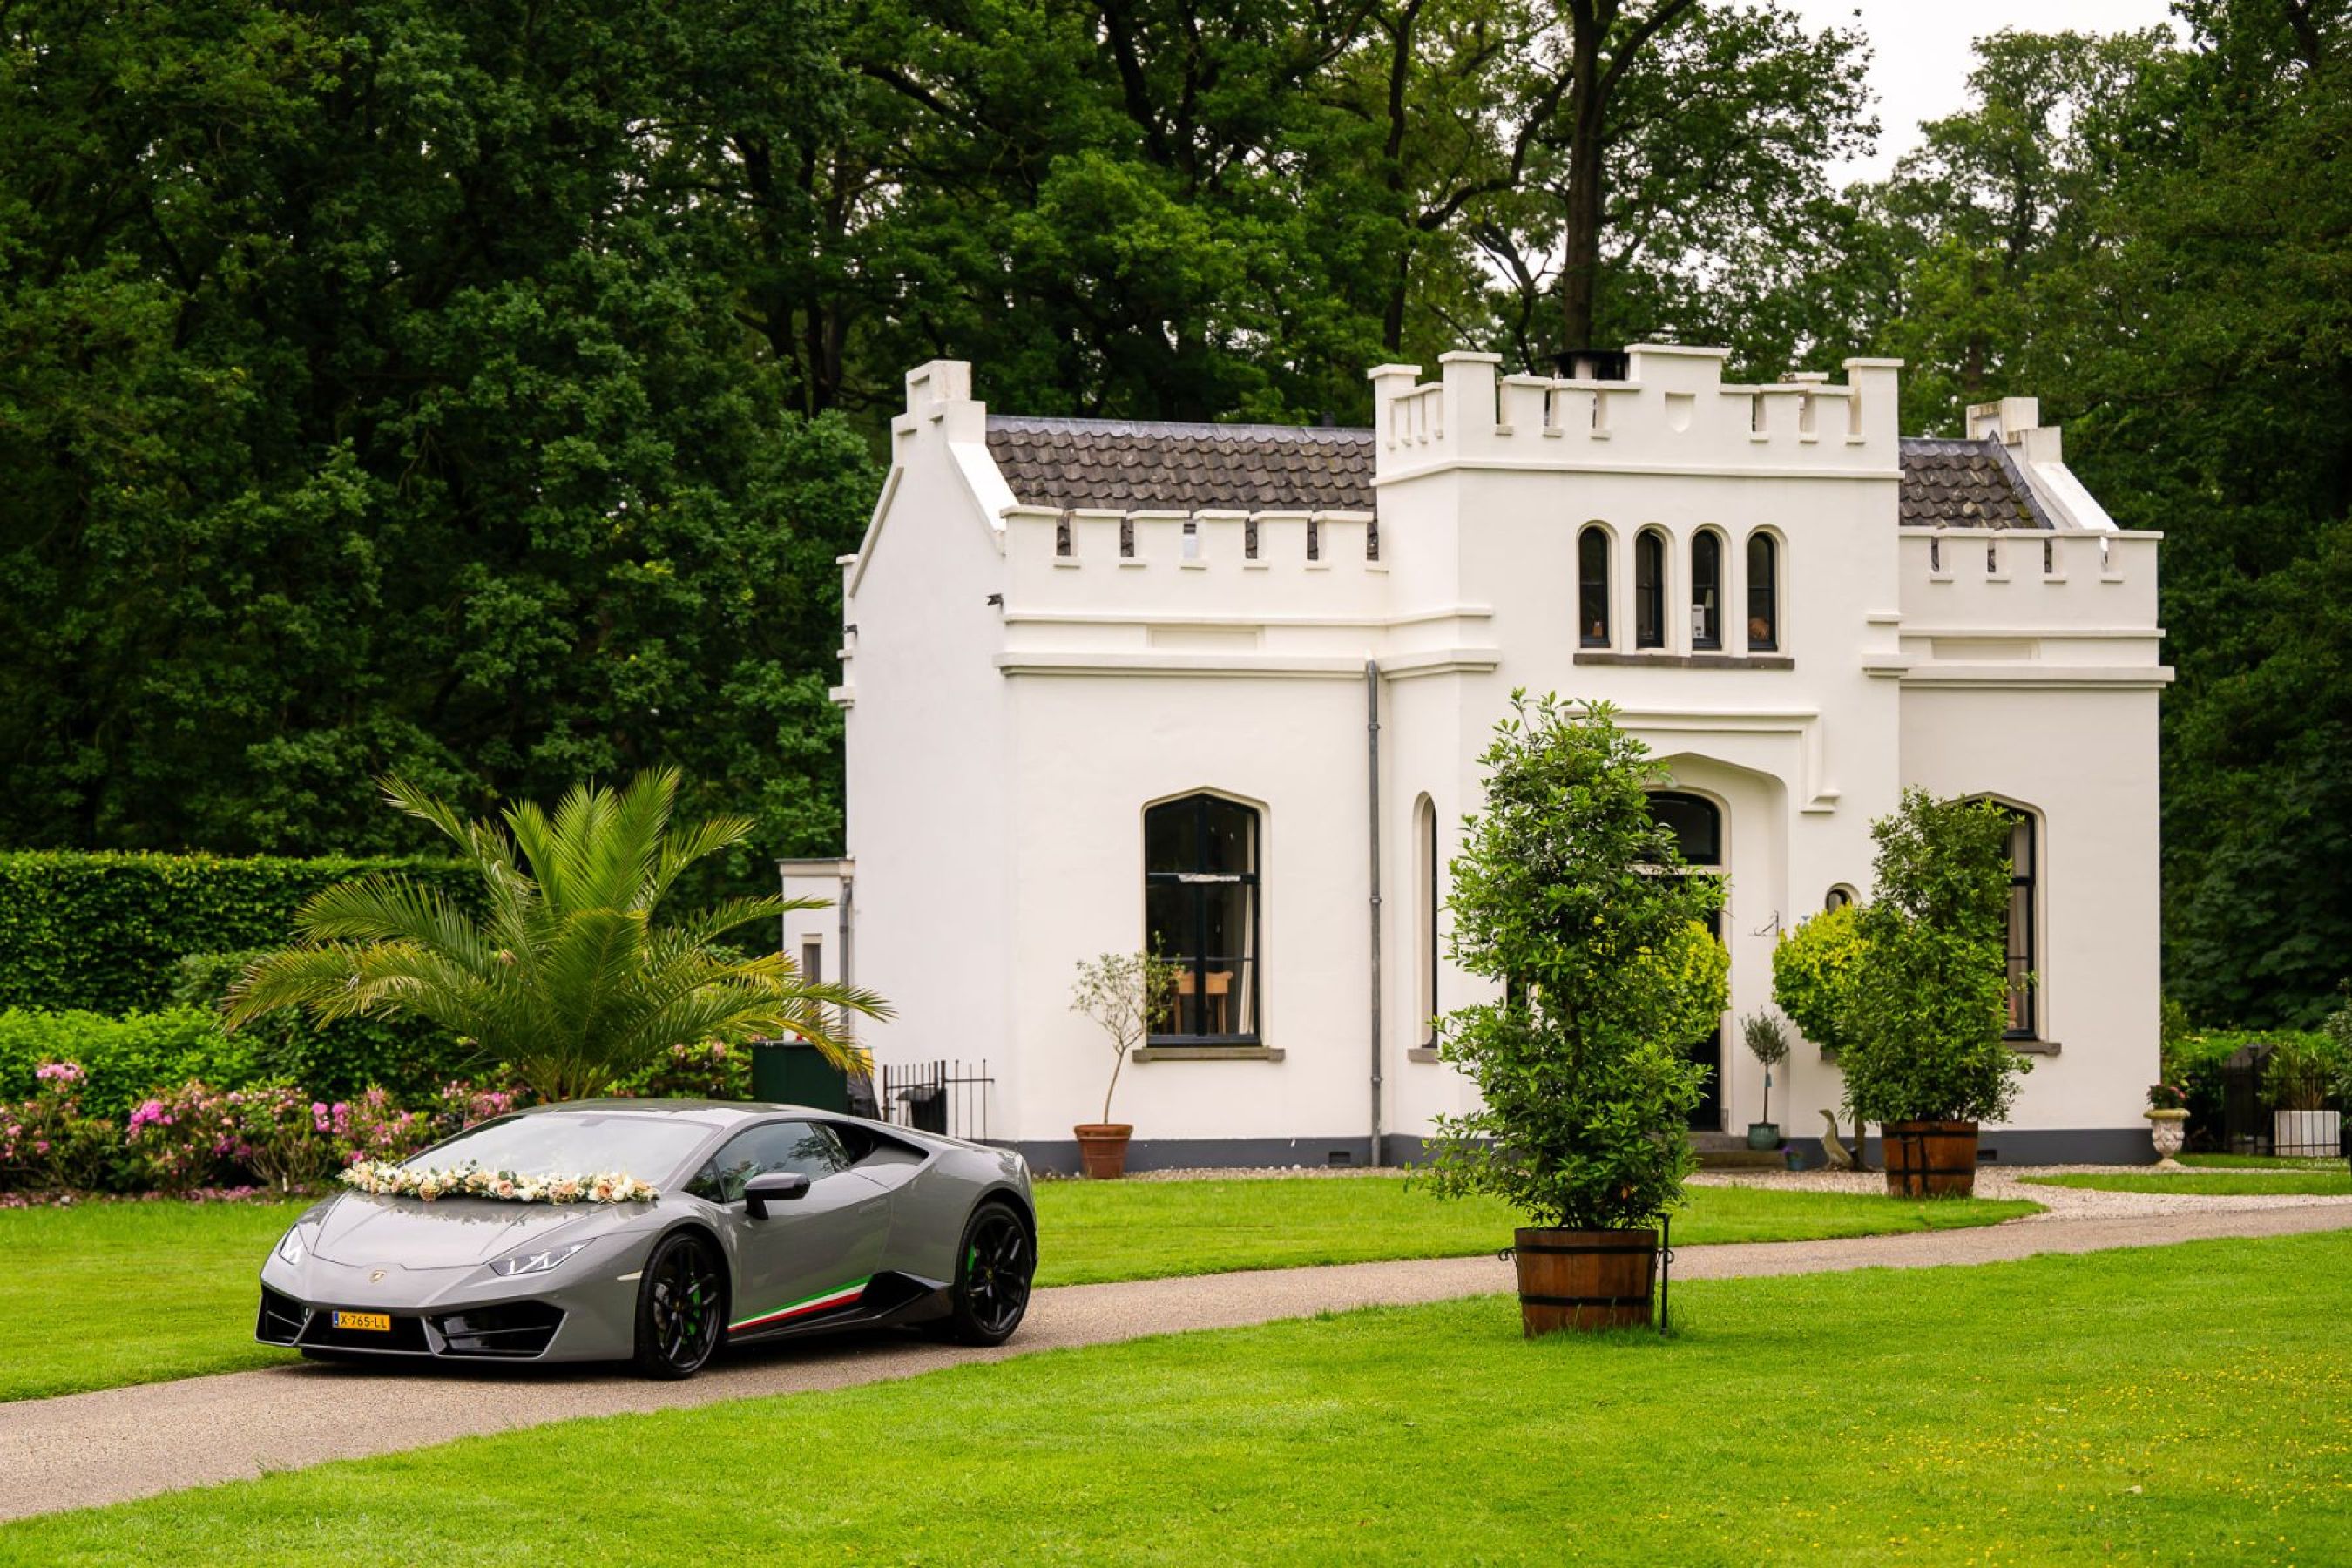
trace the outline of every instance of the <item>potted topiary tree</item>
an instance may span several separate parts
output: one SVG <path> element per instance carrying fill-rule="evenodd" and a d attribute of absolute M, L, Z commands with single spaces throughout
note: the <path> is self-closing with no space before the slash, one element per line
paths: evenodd
<path fill-rule="evenodd" d="M 1830 1059 L 1839 1058 L 1850 1033 L 1854 993 L 1866 944 L 1861 931 L 1861 909 L 1847 903 L 1813 914 L 1782 935 L 1773 953 L 1774 1002 Z M 1864 1142 L 1864 1125 L 1856 1120 L 1851 1161 L 1859 1165 Z M 1835 1121 L 1825 1109 L 1831 1137 L 1823 1142 L 1825 1154 L 1835 1139 Z"/>
<path fill-rule="evenodd" d="M 1849 1104 L 1859 1121 L 1881 1123 L 1887 1187 L 1892 1196 L 1966 1195 L 1973 1192 L 1979 1124 L 2005 1116 L 2027 1063 L 2004 1042 L 2008 986 L 2006 922 L 2011 883 L 2009 813 L 1990 802 L 1937 799 L 1916 788 L 1906 791 L 1898 812 L 1874 824 L 1875 898 L 1860 917 L 1865 949 L 1856 980 L 1847 1034 L 1839 1056 Z"/>
<path fill-rule="evenodd" d="M 1742 1037 L 1747 1048 L 1764 1068 L 1762 1119 L 1748 1128 L 1748 1146 L 1753 1151 L 1777 1150 L 1781 1142 L 1780 1128 L 1771 1121 L 1769 1105 L 1773 1069 L 1786 1059 L 1790 1047 L 1786 1032 L 1778 1017 L 1760 1010 L 1745 1017 L 1741 1022 Z"/>
<path fill-rule="evenodd" d="M 1122 1177 L 1132 1125 L 1110 1122 L 1110 1105 L 1126 1056 L 1148 1037 L 1151 1020 L 1167 1010 L 1175 994 L 1180 967 L 1150 952 L 1106 953 L 1080 962 L 1070 1010 L 1091 1018 L 1103 1031 L 1115 1057 L 1101 1122 L 1075 1126 L 1084 1173 L 1094 1180 Z"/>
<path fill-rule="evenodd" d="M 1452 863 L 1453 960 L 1496 987 L 1493 999 L 1459 1009 L 1442 1021 L 1439 1055 L 1475 1081 L 1483 1104 L 1465 1115 L 1438 1117 L 1425 1184 L 1442 1197 L 1481 1192 L 1499 1195 L 1535 1222 L 1515 1233 L 1524 1331 L 1528 1335 L 1648 1322 L 1660 1218 L 1676 1202 L 1694 1163 L 1685 1131 L 1705 1072 L 1682 1047 L 1708 1030 L 1725 1007 L 1727 954 L 1705 923 L 1721 905 L 1721 885 L 1712 877 L 1684 876 L 1674 837 L 1652 819 L 1644 788 L 1663 774 L 1639 742 L 1618 729 L 1607 704 L 1580 709 L 1517 692 L 1486 753 L 1486 806 L 1467 822 L 1462 856 Z"/>

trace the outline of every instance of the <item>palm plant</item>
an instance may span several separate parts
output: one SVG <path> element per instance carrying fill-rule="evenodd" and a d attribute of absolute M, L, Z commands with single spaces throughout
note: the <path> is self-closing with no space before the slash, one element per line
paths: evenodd
<path fill-rule="evenodd" d="M 887 1018 L 888 1006 L 870 992 L 807 981 L 781 952 L 746 958 L 718 944 L 728 933 L 821 901 L 735 897 L 683 914 L 656 913 L 687 867 L 742 842 L 752 828 L 747 817 L 721 816 L 675 829 L 670 819 L 680 776 L 667 769 L 642 774 L 617 791 L 586 784 L 570 791 L 551 815 L 530 802 L 510 805 L 498 820 L 466 821 L 454 807 L 396 778 L 382 783 L 387 802 L 450 838 L 483 878 L 486 912 L 477 920 L 436 890 L 399 876 L 375 874 L 322 890 L 299 911 L 296 945 L 256 958 L 228 991 L 224 1016 L 230 1029 L 276 1009 L 302 1005 L 320 1021 L 382 1011 L 417 1015 L 453 1031 L 547 1100 L 601 1094 L 678 1045 L 798 1034 L 845 1070 L 865 1070 L 866 1057 L 836 1029 L 845 1013 Z"/>

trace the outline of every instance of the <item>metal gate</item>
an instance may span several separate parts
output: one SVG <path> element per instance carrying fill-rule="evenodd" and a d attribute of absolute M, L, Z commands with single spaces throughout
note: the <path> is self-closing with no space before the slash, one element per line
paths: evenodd
<path fill-rule="evenodd" d="M 894 1124 L 974 1142 L 986 1142 L 989 1136 L 989 1100 L 993 1081 L 985 1060 L 974 1064 L 943 1059 L 908 1064 L 882 1064 L 878 1068 L 880 1118 Z"/>

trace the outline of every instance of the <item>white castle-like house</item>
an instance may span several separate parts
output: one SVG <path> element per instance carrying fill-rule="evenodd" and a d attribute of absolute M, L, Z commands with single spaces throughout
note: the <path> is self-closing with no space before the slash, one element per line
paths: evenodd
<path fill-rule="evenodd" d="M 785 941 L 805 964 L 882 992 L 898 1016 L 862 1035 L 883 1064 L 951 1058 L 989 1063 L 988 1132 L 1051 1168 L 1075 1165 L 1074 1124 L 1098 1120 L 1113 1058 L 1097 1028 L 1068 1007 L 1079 960 L 1153 946 L 1184 966 L 1181 997 L 1122 1076 L 1113 1118 L 1135 1125 L 1132 1165 L 1396 1163 L 1474 1090 L 1431 1049 L 1430 1020 L 1480 985 L 1445 963 L 1445 868 L 1481 787 L 1475 760 L 1515 688 L 1608 702 L 1672 772 L 1657 806 L 1691 859 L 1726 876 L 1731 1003 L 1721 1035 L 1692 1047 L 1720 1068 L 1698 1130 L 1738 1130 L 1763 1111 L 1763 1072 L 1738 1045 L 1733 1020 L 1769 1003 L 1773 943 L 1807 913 L 1869 892 L 1871 827 L 1907 787 L 1996 799 L 2015 810 L 2011 1044 L 2034 1057 L 2011 1121 L 1982 1138 L 2000 1161 L 2149 1159 L 2143 1093 L 2157 1075 L 2159 1002 L 2157 533 L 2120 531 L 2067 469 L 2031 397 L 1972 407 L 1963 440 L 1899 437 L 1895 361 L 1848 359 L 1843 385 L 1813 374 L 1763 386 L 1723 384 L 1723 350 L 1642 345 L 1571 378 L 1499 374 L 1497 355 L 1449 353 L 1433 384 L 1411 365 L 1375 368 L 1373 429 L 1159 424 L 994 415 L 974 398 L 969 364 L 937 361 L 910 373 L 886 483 L 859 551 L 843 560 L 848 844 L 843 859 L 784 863 L 785 890 L 840 904 L 790 917 Z M 1834 1062 L 1801 1042 L 1773 1087 L 1769 1119 L 1808 1135 L 1839 1100 Z"/>

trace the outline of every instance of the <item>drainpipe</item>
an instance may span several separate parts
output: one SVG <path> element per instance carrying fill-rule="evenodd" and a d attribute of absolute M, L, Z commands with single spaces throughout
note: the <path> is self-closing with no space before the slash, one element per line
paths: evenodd
<path fill-rule="evenodd" d="M 1379 668 L 1376 661 L 1368 660 L 1364 668 L 1369 761 L 1368 807 L 1370 898 L 1369 903 L 1370 977 L 1370 1164 L 1383 1164 L 1382 1098 L 1382 1023 L 1381 896 L 1380 777 Z"/>
<path fill-rule="evenodd" d="M 840 879 L 840 896 L 837 903 L 839 959 L 837 964 L 838 983 L 845 988 L 854 984 L 853 913 L 854 876 L 845 873 Z M 845 1007 L 840 1013 L 838 1026 L 844 1044 L 854 1044 L 856 1039 L 856 1015 Z"/>

